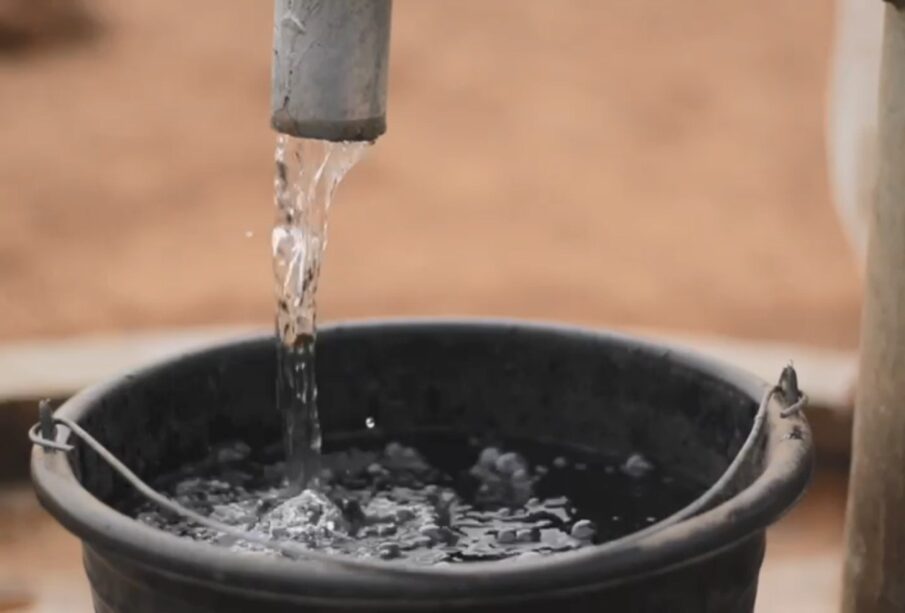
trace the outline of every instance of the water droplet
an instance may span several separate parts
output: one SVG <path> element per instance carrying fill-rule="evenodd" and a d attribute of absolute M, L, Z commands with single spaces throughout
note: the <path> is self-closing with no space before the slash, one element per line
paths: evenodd
<path fill-rule="evenodd" d="M 365 424 L 368 429 L 372 429 L 376 426 L 376 422 L 373 417 L 368 416 L 365 421 Z"/>
<path fill-rule="evenodd" d="M 622 467 L 622 471 L 629 476 L 635 478 L 641 478 L 649 474 L 654 468 L 653 464 L 642 455 L 639 453 L 634 453 L 625 462 Z"/>

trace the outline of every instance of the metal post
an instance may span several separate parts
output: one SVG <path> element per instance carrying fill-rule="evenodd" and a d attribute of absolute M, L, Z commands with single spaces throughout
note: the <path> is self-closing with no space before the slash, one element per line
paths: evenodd
<path fill-rule="evenodd" d="M 886 5 L 878 121 L 879 137 L 879 173 L 870 224 L 858 387 L 854 428 L 851 476 L 847 512 L 846 538 L 847 548 L 845 563 L 842 612 L 847 613 L 900 613 L 905 610 L 905 1 Z"/>

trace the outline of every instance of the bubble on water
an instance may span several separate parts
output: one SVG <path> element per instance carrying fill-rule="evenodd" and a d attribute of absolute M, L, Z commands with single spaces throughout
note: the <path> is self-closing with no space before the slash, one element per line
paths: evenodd
<path fill-rule="evenodd" d="M 397 558 L 401 554 L 401 550 L 398 544 L 394 543 L 382 543 L 378 548 L 378 553 L 381 558 L 386 559 L 390 559 Z"/>
<path fill-rule="evenodd" d="M 504 544 L 510 544 L 516 542 L 517 536 L 515 529 L 511 528 L 505 528 L 498 531 L 497 538 L 497 542 Z"/>
<path fill-rule="evenodd" d="M 494 464 L 497 471 L 503 474 L 514 474 L 518 471 L 525 472 L 526 462 L 521 456 L 513 452 L 508 452 L 498 456 Z"/>
<path fill-rule="evenodd" d="M 500 451 L 494 447 L 488 447 L 483 449 L 479 456 L 478 465 L 488 467 L 493 467 L 500 455 Z"/>
<path fill-rule="evenodd" d="M 524 528 L 517 531 L 516 536 L 516 540 L 523 543 L 528 543 L 535 542 L 539 541 L 540 537 L 540 533 L 538 529 L 534 528 Z"/>
<path fill-rule="evenodd" d="M 627 475 L 634 478 L 641 478 L 653 471 L 654 467 L 652 463 L 638 452 L 628 457 L 622 466 L 622 471 Z"/>
<path fill-rule="evenodd" d="M 576 539 L 583 540 L 589 540 L 593 538 L 596 533 L 596 526 L 589 520 L 584 520 L 584 519 L 575 523 L 572 527 L 571 532 L 571 536 Z"/>
<path fill-rule="evenodd" d="M 222 464 L 233 462 L 239 462 L 247 458 L 251 452 L 251 448 L 243 442 L 236 442 L 225 445 L 218 446 L 215 450 L 216 462 Z"/>

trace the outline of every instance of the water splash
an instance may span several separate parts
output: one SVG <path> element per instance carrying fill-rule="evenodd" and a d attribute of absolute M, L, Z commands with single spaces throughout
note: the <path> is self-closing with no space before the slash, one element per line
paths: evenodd
<path fill-rule="evenodd" d="M 285 420 L 285 444 L 287 456 L 287 476 L 292 487 L 301 490 L 318 471 L 321 443 L 315 376 L 316 294 L 322 260 L 327 241 L 327 217 L 335 190 L 346 174 L 362 157 L 369 143 L 338 143 L 279 135 L 275 152 L 276 173 L 274 186 L 277 217 L 272 234 L 273 266 L 277 307 L 276 330 L 278 338 L 277 405 Z"/>

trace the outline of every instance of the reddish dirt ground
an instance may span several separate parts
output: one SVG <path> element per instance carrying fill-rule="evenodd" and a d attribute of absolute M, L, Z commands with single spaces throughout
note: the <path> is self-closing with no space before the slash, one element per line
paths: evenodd
<path fill-rule="evenodd" d="M 322 286 L 322 319 L 388 315 L 455 314 L 532 317 L 602 325 L 654 327 L 851 347 L 856 343 L 860 283 L 829 198 L 824 160 L 823 111 L 832 18 L 830 0 L 755 3 L 620 1 L 465 0 L 454 3 L 400 1 L 395 5 L 388 133 L 340 188 Z M 97 0 L 86 3 L 99 18 L 102 33 L 90 42 L 0 54 L 0 340 L 179 325 L 266 322 L 271 311 L 269 239 L 273 134 L 267 129 L 271 7 L 269 2 L 170 2 Z"/>

